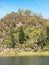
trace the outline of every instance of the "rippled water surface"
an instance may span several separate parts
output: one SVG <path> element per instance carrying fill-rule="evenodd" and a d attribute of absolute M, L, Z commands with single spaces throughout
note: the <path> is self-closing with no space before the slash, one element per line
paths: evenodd
<path fill-rule="evenodd" d="M 45 57 L 41 56 L 41 57 L 36 56 L 32 56 L 30 57 L 0 57 L 0 65 L 49 65 L 49 57 Z"/>

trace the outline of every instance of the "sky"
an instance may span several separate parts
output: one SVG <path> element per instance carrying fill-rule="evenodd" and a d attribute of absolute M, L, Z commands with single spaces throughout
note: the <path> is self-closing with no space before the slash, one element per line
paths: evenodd
<path fill-rule="evenodd" d="M 13 12 L 17 12 L 19 8 L 22 9 L 26 10 L 27 9 L 31 10 L 33 14 L 34 13 L 41 14 L 43 17 L 48 18 L 49 18 L 49 0 L 0 0 L 0 18 L 4 17 L 6 14 Z"/>

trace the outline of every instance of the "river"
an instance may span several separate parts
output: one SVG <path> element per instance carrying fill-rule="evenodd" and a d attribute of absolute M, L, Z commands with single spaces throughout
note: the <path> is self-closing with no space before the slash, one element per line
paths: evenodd
<path fill-rule="evenodd" d="M 27 56 L 23 57 L 0 57 L 0 65 L 49 65 L 49 57 L 48 56 L 44 57 L 46 56 L 33 56 L 27 57 L 29 56 L 25 57 Z"/>

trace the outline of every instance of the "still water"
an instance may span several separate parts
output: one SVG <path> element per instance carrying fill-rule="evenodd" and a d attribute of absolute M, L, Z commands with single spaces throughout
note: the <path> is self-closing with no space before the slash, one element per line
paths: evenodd
<path fill-rule="evenodd" d="M 45 57 L 41 56 L 40 57 L 36 56 L 32 56 L 30 57 L 0 57 L 0 65 L 49 65 L 49 57 Z"/>

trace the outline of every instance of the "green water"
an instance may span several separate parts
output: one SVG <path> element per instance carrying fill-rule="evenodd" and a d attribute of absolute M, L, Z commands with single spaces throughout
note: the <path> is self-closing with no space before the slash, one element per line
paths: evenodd
<path fill-rule="evenodd" d="M 42 57 L 33 56 L 35 57 L 32 56 L 30 57 L 0 57 L 0 65 L 49 65 L 49 57 L 45 57 L 41 56 Z"/>

